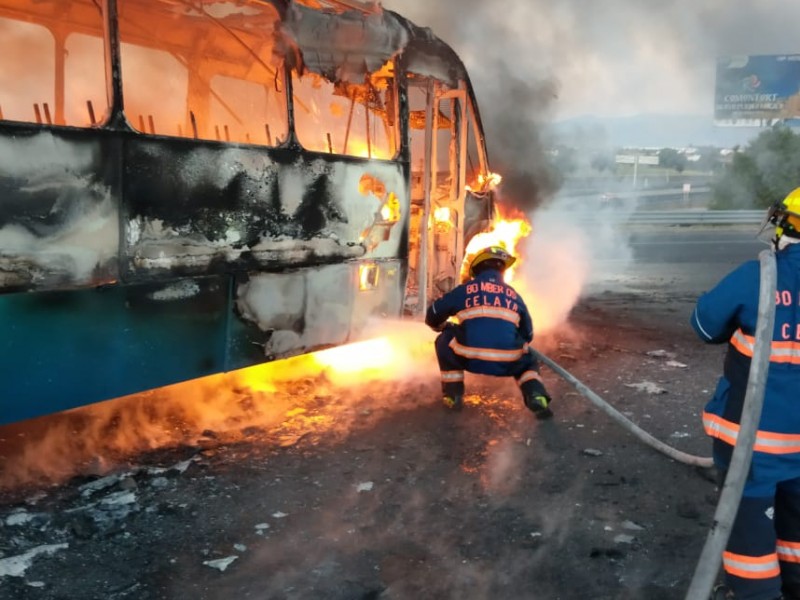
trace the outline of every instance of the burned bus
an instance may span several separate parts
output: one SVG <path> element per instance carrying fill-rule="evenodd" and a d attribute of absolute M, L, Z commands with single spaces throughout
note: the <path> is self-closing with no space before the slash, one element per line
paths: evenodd
<path fill-rule="evenodd" d="M 488 225 L 495 209 L 481 123 L 465 67 L 453 50 L 430 32 L 371 1 L 341 0 L 0 0 L 0 374 L 0 423 L 7 423 L 353 341 L 372 317 L 420 317 L 428 302 L 456 284 L 467 240 Z"/>

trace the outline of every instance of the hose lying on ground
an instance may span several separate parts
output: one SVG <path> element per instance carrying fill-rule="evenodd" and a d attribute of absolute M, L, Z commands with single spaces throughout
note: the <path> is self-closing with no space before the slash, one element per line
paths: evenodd
<path fill-rule="evenodd" d="M 576 390 L 643 442 L 669 457 L 686 464 L 700 467 L 709 468 L 713 466 L 713 460 L 709 457 L 701 457 L 682 452 L 669 446 L 642 429 L 623 415 L 567 371 L 537 350 L 530 348 L 531 352 L 542 362 L 576 388 Z"/>
<path fill-rule="evenodd" d="M 775 314 L 775 303 L 774 299 L 777 282 L 775 255 L 770 249 L 760 252 L 761 271 L 757 320 L 755 334 L 755 343 L 737 439 L 709 533 L 686 596 L 686 600 L 704 600 L 708 598 L 717 576 L 722 558 L 739 505 L 750 465 L 763 403 L 770 358 Z"/>

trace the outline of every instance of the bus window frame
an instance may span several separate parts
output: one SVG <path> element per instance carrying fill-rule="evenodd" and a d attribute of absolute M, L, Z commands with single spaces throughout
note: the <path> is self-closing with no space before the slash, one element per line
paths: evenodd
<path fill-rule="evenodd" d="M 290 138 L 295 145 L 304 152 L 324 154 L 328 156 L 345 157 L 351 159 L 373 160 L 395 162 L 406 160 L 405 144 L 406 140 L 403 134 L 403 127 L 406 123 L 408 116 L 405 103 L 400 101 L 405 95 L 400 92 L 401 78 L 406 74 L 401 70 L 398 59 L 394 57 L 392 64 L 393 79 L 390 88 L 391 103 L 387 100 L 387 104 L 391 104 L 393 125 L 391 125 L 391 139 L 394 149 L 393 153 L 389 158 L 366 157 L 355 154 L 310 149 L 303 145 L 297 132 L 297 116 L 296 104 L 301 100 L 297 98 L 295 91 L 294 78 L 302 78 L 296 67 L 283 69 L 286 82 L 287 96 L 289 100 L 289 120 Z M 316 76 L 333 85 L 337 84 L 321 73 L 311 72 Z M 368 80 L 372 73 L 367 73 L 364 80 Z M 365 109 L 369 115 L 369 108 L 365 104 Z"/>
<path fill-rule="evenodd" d="M 38 102 L 32 103 L 37 114 L 34 118 L 18 119 L 8 118 L 0 112 L 0 122 L 24 124 L 35 127 L 54 127 L 76 129 L 88 129 L 101 127 L 107 123 L 111 110 L 111 103 L 108 88 L 108 62 L 105 55 L 108 44 L 107 31 L 106 2 L 116 0 L 103 0 L 93 5 L 101 11 L 93 27 L 63 25 L 57 18 L 28 11 L 20 10 L 18 16 L 24 18 L 3 17 L 10 21 L 14 21 L 42 29 L 49 34 L 52 47 L 52 92 L 53 96 L 52 113 L 48 103 L 43 102 L 42 111 L 38 111 Z M 70 37 L 77 34 L 98 38 L 103 46 L 105 103 L 103 118 L 98 119 L 95 114 L 92 123 L 85 125 L 66 122 L 67 105 L 66 51 Z M 87 101 L 87 112 L 90 116 L 89 121 L 94 110 L 89 111 Z M 13 15 L 13 11 L 9 10 L 6 14 Z"/>
<path fill-rule="evenodd" d="M 112 119 L 117 127 L 139 135 L 150 137 L 164 137 L 172 139 L 190 140 L 214 143 L 216 142 L 232 146 L 243 146 L 261 148 L 281 148 L 294 139 L 293 130 L 291 98 L 291 81 L 287 75 L 288 71 L 286 60 L 278 61 L 277 66 L 283 91 L 283 117 L 285 128 L 281 136 L 275 136 L 277 143 L 270 145 L 257 142 L 237 141 L 227 141 L 221 137 L 199 136 L 187 135 L 157 134 L 141 130 L 132 125 L 125 110 L 125 102 L 122 82 L 123 76 L 121 53 L 122 40 L 119 25 L 118 0 L 99 0 L 110 7 L 108 24 L 110 32 L 114 35 L 109 39 L 114 69 L 112 75 L 115 96 L 119 99 L 118 106 L 113 113 Z M 260 2 L 247 0 L 257 5 L 268 5 L 280 16 L 280 8 L 273 1 Z M 273 81 L 241 80 L 251 83 L 259 83 L 267 88 Z M 211 73 L 208 79 L 209 90 L 211 81 L 215 75 L 228 76 L 223 73 Z M 187 88 L 187 96 L 192 86 L 191 71 Z M 153 48 L 171 53 L 163 47 Z M 189 113 L 187 101 L 187 115 Z"/>

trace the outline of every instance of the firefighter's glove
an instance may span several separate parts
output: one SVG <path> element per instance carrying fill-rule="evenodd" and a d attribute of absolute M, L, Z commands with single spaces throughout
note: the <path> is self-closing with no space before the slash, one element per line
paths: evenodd
<path fill-rule="evenodd" d="M 525 404 L 534 414 L 537 419 L 542 420 L 551 418 L 553 415 L 550 405 L 551 401 L 550 397 L 544 394 L 538 394 L 536 395 L 525 395 L 524 400 Z"/>

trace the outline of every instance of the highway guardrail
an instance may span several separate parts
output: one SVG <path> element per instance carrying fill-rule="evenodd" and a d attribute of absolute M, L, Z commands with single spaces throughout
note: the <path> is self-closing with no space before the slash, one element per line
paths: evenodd
<path fill-rule="evenodd" d="M 756 225 L 762 222 L 765 214 L 765 210 L 669 210 L 667 211 L 636 211 L 628 214 L 620 213 L 614 218 L 627 223 L 641 225 L 712 225 L 731 224 Z"/>

